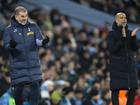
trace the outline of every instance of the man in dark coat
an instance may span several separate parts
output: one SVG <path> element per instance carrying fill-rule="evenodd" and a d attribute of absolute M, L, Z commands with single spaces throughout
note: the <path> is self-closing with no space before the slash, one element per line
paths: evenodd
<path fill-rule="evenodd" d="M 123 90 L 128 90 L 128 98 L 127 105 L 133 105 L 134 96 L 135 94 L 135 90 L 138 86 L 138 80 L 136 71 L 135 66 L 135 60 L 134 51 L 135 53 L 138 49 L 138 47 L 136 39 L 136 33 L 138 30 L 138 28 L 136 28 L 132 31 L 128 30 L 126 15 L 124 13 L 120 12 L 116 14 L 116 18 L 114 24 L 113 22 L 112 30 L 109 34 L 108 44 L 110 53 L 110 60 L 109 64 L 110 76 L 110 87 L 112 91 L 112 101 L 113 105 L 119 105 L 118 98 L 119 90 L 125 89 Z"/>
<path fill-rule="evenodd" d="M 31 90 L 30 96 L 30 100 L 31 105 L 38 105 L 39 97 L 39 93 L 41 77 L 40 65 L 39 63 L 38 48 L 39 46 L 43 46 L 48 43 L 49 39 L 48 37 L 47 37 L 43 39 L 40 30 L 37 26 L 37 25 L 28 21 L 28 13 L 27 9 L 21 6 L 18 6 L 15 10 L 14 16 L 13 16 L 11 20 L 11 24 L 5 29 L 3 37 L 4 47 L 7 48 L 10 53 L 10 68 L 11 82 L 13 93 L 16 103 L 16 105 L 22 105 L 23 101 L 26 101 L 27 97 L 25 96 L 28 95 L 24 92 L 27 90 Z"/>

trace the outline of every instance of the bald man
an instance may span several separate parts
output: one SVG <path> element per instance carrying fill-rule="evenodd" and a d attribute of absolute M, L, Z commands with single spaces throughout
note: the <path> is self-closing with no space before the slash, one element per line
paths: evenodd
<path fill-rule="evenodd" d="M 112 101 L 113 105 L 119 105 L 118 97 L 119 91 L 120 90 L 128 90 L 128 97 L 127 105 L 133 105 L 134 98 L 135 94 L 135 91 L 138 87 L 138 80 L 137 73 L 135 67 L 135 57 L 134 59 L 135 52 L 139 51 L 138 50 L 138 46 L 136 38 L 136 33 L 138 30 L 138 28 L 136 28 L 132 31 L 131 32 L 128 28 L 127 22 L 127 18 L 125 13 L 120 12 L 116 14 L 114 23 L 113 23 L 112 27 L 112 31 L 109 32 L 108 45 L 109 50 L 110 54 L 109 70 L 110 72 L 110 86 L 112 93 Z"/>

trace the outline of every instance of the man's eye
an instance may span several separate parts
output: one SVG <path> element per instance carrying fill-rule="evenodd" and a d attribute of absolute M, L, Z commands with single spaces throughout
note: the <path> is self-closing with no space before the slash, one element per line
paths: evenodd
<path fill-rule="evenodd" d="M 125 17 L 120 17 L 120 19 L 125 19 Z"/>

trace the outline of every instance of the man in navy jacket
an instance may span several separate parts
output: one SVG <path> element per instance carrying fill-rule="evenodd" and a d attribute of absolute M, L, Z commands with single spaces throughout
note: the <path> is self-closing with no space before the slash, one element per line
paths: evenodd
<path fill-rule="evenodd" d="M 5 29 L 3 37 L 4 45 L 5 49 L 6 47 L 10 53 L 10 70 L 11 80 L 11 84 L 13 88 L 13 92 L 16 103 L 16 105 L 22 105 L 23 101 L 26 101 L 26 95 L 24 91 L 29 90 L 31 90 L 30 97 L 30 101 L 31 105 L 38 105 L 39 97 L 39 84 L 41 80 L 41 74 L 39 60 L 38 51 L 38 47 L 43 46 L 48 43 L 49 39 L 48 37 L 47 37 L 43 39 L 42 35 L 39 28 L 38 29 L 37 25 L 32 23 L 28 21 L 28 13 L 27 9 L 21 6 L 18 6 L 15 10 L 14 15 L 11 20 L 11 24 Z"/>

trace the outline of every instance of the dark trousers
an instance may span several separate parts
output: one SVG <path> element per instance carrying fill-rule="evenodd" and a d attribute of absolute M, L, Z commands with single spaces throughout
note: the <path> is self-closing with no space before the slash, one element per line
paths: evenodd
<path fill-rule="evenodd" d="M 133 105 L 134 101 L 134 100 L 136 89 L 130 89 L 128 90 L 127 99 L 127 105 Z M 119 90 L 112 90 L 112 104 L 115 105 L 119 105 Z"/>
<path fill-rule="evenodd" d="M 21 84 L 14 86 L 12 90 L 13 96 L 15 99 L 15 101 L 16 105 L 23 105 L 23 102 L 28 102 L 32 105 L 38 105 L 40 97 L 40 82 L 32 82 L 34 83 L 26 84 Z"/>

